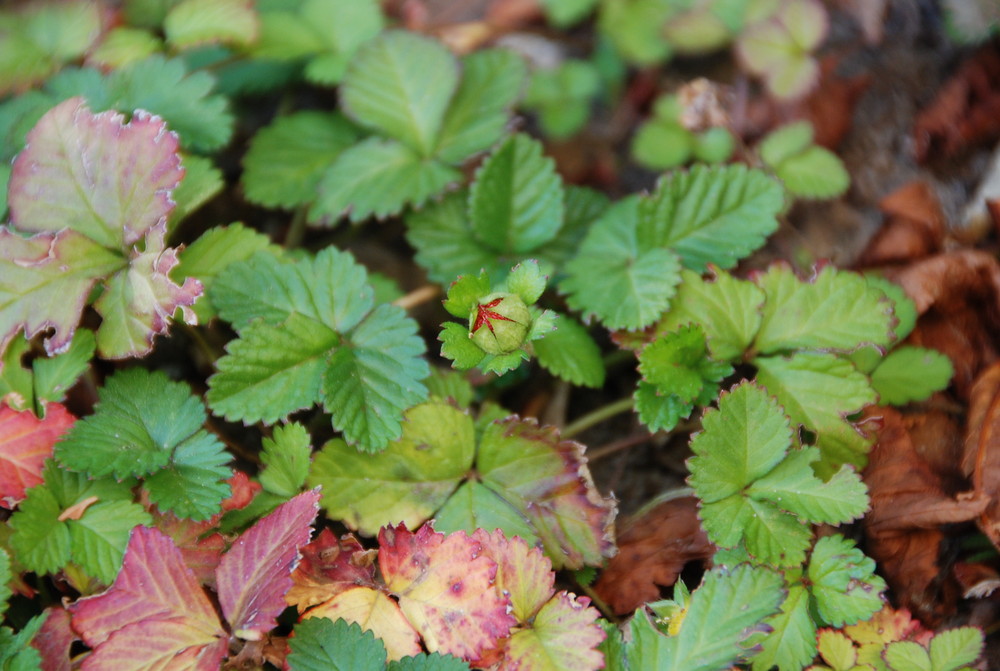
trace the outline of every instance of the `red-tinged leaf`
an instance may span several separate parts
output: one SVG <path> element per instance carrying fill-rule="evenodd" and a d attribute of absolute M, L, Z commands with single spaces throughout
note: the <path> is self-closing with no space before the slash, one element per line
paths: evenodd
<path fill-rule="evenodd" d="M 223 612 L 236 636 L 255 641 L 276 625 L 276 618 L 286 606 L 284 597 L 292 585 L 291 574 L 300 557 L 299 551 L 309 540 L 312 523 L 318 511 L 319 489 L 302 493 L 276 508 L 242 535 L 223 557 L 216 572 L 219 599 Z"/>
<path fill-rule="evenodd" d="M 338 540 L 329 529 L 324 528 L 313 541 L 302 548 L 300 562 L 292 574 L 293 586 L 284 597 L 286 602 L 297 607 L 300 613 L 312 606 L 328 601 L 345 590 L 360 586 L 375 587 L 374 576 L 374 563 L 377 552 L 365 550 L 355 536 L 347 533 Z"/>
<path fill-rule="evenodd" d="M 379 534 L 379 565 L 387 587 L 398 599 L 403 614 L 421 635 L 428 652 L 446 652 L 473 662 L 484 652 L 496 646 L 498 639 L 505 637 L 516 622 L 509 612 L 510 600 L 500 594 L 495 585 L 497 564 L 483 554 L 483 545 L 461 531 L 446 536 L 425 525 L 414 534 L 401 525 L 397 527 L 384 527 Z"/>
<path fill-rule="evenodd" d="M 604 668 L 604 654 L 596 648 L 607 637 L 602 627 L 597 623 L 600 613 L 589 605 L 591 601 L 585 597 L 577 597 L 562 590 L 544 605 L 535 617 L 531 627 L 515 632 L 506 645 L 506 654 L 499 667 L 499 671 L 592 671 Z"/>
<path fill-rule="evenodd" d="M 396 660 L 422 652 L 420 644 L 420 636 L 401 611 L 396 602 L 378 590 L 366 587 L 357 587 L 342 592 L 327 602 L 307 612 L 304 617 L 326 617 L 332 620 L 343 619 L 350 623 L 356 623 L 364 629 L 372 631 L 385 644 L 388 659 Z"/>
<path fill-rule="evenodd" d="M 509 595 L 513 614 L 519 624 L 526 624 L 554 594 L 554 574 L 551 561 L 540 548 L 528 546 L 527 542 L 519 537 L 507 539 L 501 530 L 497 529 L 491 534 L 482 529 L 477 529 L 473 535 L 473 539 L 482 543 L 485 554 L 497 563 L 496 588 L 500 593 Z"/>
<path fill-rule="evenodd" d="M 138 110 L 127 124 L 122 115 L 114 111 L 92 114 L 82 98 L 71 98 L 48 111 L 28 134 L 26 148 L 14 161 L 10 180 L 9 206 L 13 225 L 25 232 L 56 232 L 69 227 L 106 248 L 124 250 L 137 242 L 156 224 L 165 225 L 167 216 L 175 205 L 170 195 L 182 178 L 177 135 L 169 131 L 162 119 Z"/>
<path fill-rule="evenodd" d="M 70 606 L 73 628 L 93 650 L 82 665 L 84 670 L 202 669 L 215 671 L 226 653 L 228 637 L 213 607 L 192 572 L 185 567 L 182 555 L 169 538 L 157 529 L 139 526 L 133 529 L 120 572 L 113 585 L 104 593 L 81 599 Z"/>
<path fill-rule="evenodd" d="M 31 644 L 40 654 L 42 662 L 40 667 L 41 671 L 71 671 L 70 647 L 78 638 L 71 628 L 71 620 L 69 611 L 62 607 L 51 607 L 46 610 L 46 618 L 41 628 L 32 639 Z"/>
<path fill-rule="evenodd" d="M 30 411 L 18 412 L 4 405 L 0 407 L 0 507 L 11 509 L 24 498 L 26 489 L 42 483 L 42 469 L 45 459 L 52 456 L 54 443 L 72 426 L 76 418 L 60 404 L 51 403 L 46 406 L 45 419 L 40 420 Z"/>
<path fill-rule="evenodd" d="M 230 487 L 231 493 L 230 497 L 222 501 L 221 506 L 222 511 L 225 512 L 244 508 L 249 505 L 256 495 L 262 490 L 262 486 L 257 482 L 251 481 L 249 477 L 245 472 L 237 470 L 233 474 L 227 481 Z"/>
<path fill-rule="evenodd" d="M 172 513 L 154 512 L 154 526 L 169 536 L 181 553 L 185 564 L 194 574 L 200 583 L 215 588 L 215 572 L 221 560 L 223 551 L 228 543 L 219 533 L 206 534 L 217 524 L 218 516 L 204 521 L 196 521 L 178 518 Z"/>

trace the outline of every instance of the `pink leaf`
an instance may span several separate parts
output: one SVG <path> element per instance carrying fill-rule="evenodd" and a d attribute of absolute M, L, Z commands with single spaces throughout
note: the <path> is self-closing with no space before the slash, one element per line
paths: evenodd
<path fill-rule="evenodd" d="M 51 403 L 47 405 L 45 419 L 40 420 L 30 411 L 18 412 L 4 405 L 0 407 L 0 507 L 11 508 L 24 499 L 26 489 L 42 483 L 42 470 L 45 459 L 52 455 L 54 443 L 72 426 L 76 419 L 61 404 Z"/>
<path fill-rule="evenodd" d="M 460 531 L 446 536 L 425 525 L 413 534 L 401 524 L 397 527 L 384 527 L 379 534 L 379 563 L 387 588 L 398 597 L 400 609 L 424 640 L 426 648 L 431 652 L 451 653 L 471 661 L 477 660 L 482 653 L 495 647 L 499 638 L 507 636 L 516 621 L 509 612 L 510 601 L 497 590 L 495 583 L 497 564 L 483 553 L 483 545 Z"/>
<path fill-rule="evenodd" d="M 40 654 L 41 660 L 40 671 L 71 671 L 70 647 L 78 638 L 71 628 L 70 623 L 70 613 L 62 606 L 46 608 L 46 618 L 40 629 L 32 639 L 31 644 Z"/>
<path fill-rule="evenodd" d="M 319 490 L 315 489 L 298 495 L 280 506 L 260 520 L 240 537 L 223 557 L 216 572 L 219 600 L 224 614 L 236 636 L 249 640 L 256 640 L 276 625 L 276 618 L 285 607 L 285 595 L 292 585 L 291 575 L 300 557 L 299 549 L 309 541 L 312 523 L 318 511 Z"/>
<path fill-rule="evenodd" d="M 138 110 L 128 124 L 118 112 L 91 113 L 82 98 L 71 98 L 48 111 L 28 134 L 26 148 L 14 161 L 10 181 L 9 204 L 12 224 L 25 232 L 56 232 L 68 227 L 109 249 L 124 250 L 139 240 L 156 224 L 165 225 L 167 216 L 174 206 L 171 195 L 183 176 L 178 149 L 178 139 L 160 118 Z"/>
<path fill-rule="evenodd" d="M 517 536 L 508 540 L 500 529 L 488 534 L 484 529 L 477 529 L 473 535 L 473 539 L 483 544 L 484 553 L 496 562 L 498 566 L 496 581 L 497 590 L 509 595 L 513 614 L 520 625 L 527 623 L 554 594 L 554 581 L 555 577 L 550 559 L 546 557 L 540 548 L 529 546 L 526 541 Z"/>
<path fill-rule="evenodd" d="M 227 650 L 228 637 L 213 607 L 193 574 L 184 564 L 182 555 L 170 539 L 157 529 L 139 526 L 133 529 L 120 572 L 113 585 L 103 594 L 81 599 L 70 606 L 73 627 L 93 650 L 82 665 L 84 671 L 107 669 L 125 670 L 180 669 L 217 669 Z"/>

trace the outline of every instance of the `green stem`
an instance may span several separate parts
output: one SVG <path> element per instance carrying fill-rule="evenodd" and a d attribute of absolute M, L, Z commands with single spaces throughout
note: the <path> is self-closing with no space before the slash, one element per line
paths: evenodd
<path fill-rule="evenodd" d="M 620 620 L 609 606 L 596 592 L 590 585 L 586 585 L 579 581 L 576 581 L 577 585 L 592 601 L 592 605 L 596 607 L 606 619 L 613 623 L 618 624 Z"/>
<path fill-rule="evenodd" d="M 633 410 L 633 400 L 630 396 L 617 401 L 610 403 L 582 416 L 564 428 L 560 433 L 563 438 L 570 438 L 609 418 L 622 413 Z"/>
<path fill-rule="evenodd" d="M 287 249 L 292 249 L 300 246 L 305 234 L 307 219 L 307 207 L 303 206 L 295 210 L 294 214 L 284 241 L 283 246 Z"/>

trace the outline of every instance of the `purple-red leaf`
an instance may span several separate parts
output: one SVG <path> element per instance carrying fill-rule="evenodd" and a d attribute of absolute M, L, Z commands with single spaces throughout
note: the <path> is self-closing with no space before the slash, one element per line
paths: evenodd
<path fill-rule="evenodd" d="M 223 557 L 216 572 L 219 599 L 223 612 L 235 635 L 248 640 L 256 640 L 276 625 L 276 618 L 286 606 L 284 597 L 293 584 L 291 575 L 300 557 L 300 548 L 309 542 L 312 523 L 318 511 L 319 489 L 302 493 L 278 507 L 243 534 Z"/>
<path fill-rule="evenodd" d="M 46 459 L 52 455 L 55 443 L 77 419 L 60 404 L 50 402 L 47 406 L 45 419 L 38 419 L 29 411 L 19 412 L 0 404 L 0 506 L 9 509 L 24 499 L 26 489 L 42 483 L 42 468 Z"/>
<path fill-rule="evenodd" d="M 120 572 L 113 585 L 103 594 L 81 599 L 70 606 L 73 628 L 93 651 L 82 664 L 83 671 L 97 671 L 101 669 L 134 670 L 172 669 L 217 670 L 227 650 L 228 637 L 215 611 L 194 575 L 185 565 L 181 553 L 169 538 L 157 529 L 139 526 L 133 529 Z"/>
<path fill-rule="evenodd" d="M 54 606 L 46 609 L 46 619 L 31 641 L 32 647 L 39 651 L 41 658 L 40 671 L 71 671 L 72 667 L 70 655 L 71 644 L 79 639 L 71 628 L 69 611 L 61 606 Z"/>
<path fill-rule="evenodd" d="M 9 185 L 9 206 L 13 225 L 24 232 L 56 232 L 68 227 L 88 237 L 106 248 L 124 250 L 138 241 L 156 224 L 165 224 L 167 215 L 175 207 L 170 195 L 184 174 L 180 161 L 177 135 L 167 130 L 164 120 L 139 110 L 127 124 L 122 115 L 112 111 L 92 115 L 82 98 L 72 98 L 51 109 L 28 134 L 26 148 L 14 161 Z"/>

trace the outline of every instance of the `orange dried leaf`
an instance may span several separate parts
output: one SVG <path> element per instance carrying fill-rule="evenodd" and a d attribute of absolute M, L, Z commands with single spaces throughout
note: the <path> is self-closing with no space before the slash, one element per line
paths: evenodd
<path fill-rule="evenodd" d="M 972 386 L 962 467 L 965 474 L 971 476 L 975 493 L 989 500 L 989 504 L 977 520 L 980 528 L 996 547 L 1000 547 L 1000 363 L 995 363 L 983 371 Z"/>

